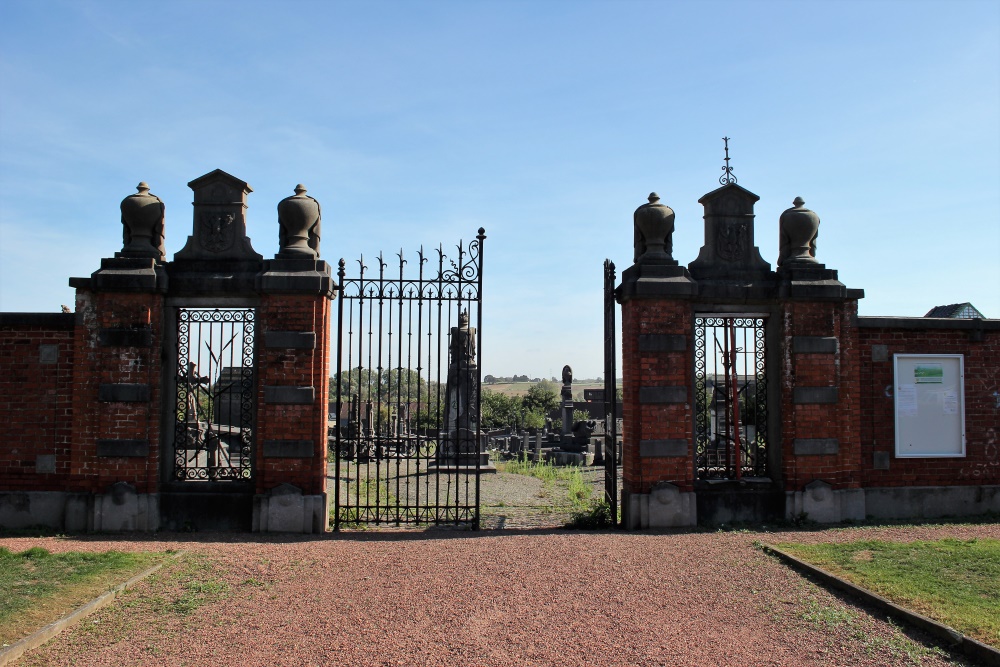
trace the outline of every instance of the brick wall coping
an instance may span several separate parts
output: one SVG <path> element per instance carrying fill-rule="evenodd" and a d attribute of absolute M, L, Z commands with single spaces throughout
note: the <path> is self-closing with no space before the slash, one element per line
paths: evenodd
<path fill-rule="evenodd" d="M 19 312 L 1 312 L 0 317 L 0 327 L 23 327 L 28 326 L 70 330 L 74 328 L 76 316 L 72 313 L 41 313 Z"/>
<path fill-rule="evenodd" d="M 905 317 L 857 317 L 858 328 L 918 329 L 945 329 L 968 330 L 1000 330 L 1000 319 L 965 319 L 943 318 Z"/>

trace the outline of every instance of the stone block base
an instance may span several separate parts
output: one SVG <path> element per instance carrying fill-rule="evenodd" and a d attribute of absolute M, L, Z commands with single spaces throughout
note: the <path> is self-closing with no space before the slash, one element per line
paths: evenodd
<path fill-rule="evenodd" d="M 106 494 L 55 492 L 0 492 L 0 528 L 19 529 L 33 527 L 45 527 L 68 532 L 87 532 L 156 531 L 160 526 L 159 496 L 155 494 L 138 494 L 131 485 L 120 483 L 111 487 Z"/>
<path fill-rule="evenodd" d="M 865 491 L 861 489 L 845 489 L 835 490 L 827 483 L 821 480 L 815 480 L 806 485 L 803 491 L 786 492 L 786 519 L 792 520 L 802 517 L 820 523 L 837 523 L 849 520 L 856 521 L 865 520 Z"/>
<path fill-rule="evenodd" d="M 655 485 L 649 494 L 628 494 L 623 496 L 622 516 L 625 528 L 630 530 L 667 528 L 697 525 L 697 504 L 695 492 L 681 492 L 677 486 L 666 482 Z"/>
<path fill-rule="evenodd" d="M 895 487 L 833 490 L 826 482 L 815 480 L 806 486 L 803 491 L 787 492 L 786 519 L 802 517 L 821 523 L 836 523 L 844 521 L 859 521 L 867 519 L 930 519 L 954 516 L 972 516 L 989 513 L 1000 513 L 1000 486 L 953 486 Z"/>
<path fill-rule="evenodd" d="M 254 496 L 253 508 L 252 531 L 260 532 L 324 533 L 329 520 L 329 508 L 326 494 L 303 495 L 300 489 L 290 484 L 283 484 L 266 493 Z"/>
<path fill-rule="evenodd" d="M 865 516 L 878 519 L 892 519 L 905 518 L 928 519 L 950 516 L 972 516 L 989 513 L 1000 513 L 1000 485 L 984 485 L 978 486 L 893 487 L 865 489 Z"/>

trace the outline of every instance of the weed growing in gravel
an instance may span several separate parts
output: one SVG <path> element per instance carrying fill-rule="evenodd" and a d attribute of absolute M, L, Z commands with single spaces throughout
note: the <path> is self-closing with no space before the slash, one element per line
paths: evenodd
<path fill-rule="evenodd" d="M 829 632 L 846 629 L 848 636 L 860 643 L 864 651 L 870 656 L 888 654 L 897 660 L 904 660 L 913 665 L 922 665 L 923 658 L 932 656 L 947 657 L 947 653 L 938 647 L 927 647 L 906 636 L 896 624 L 889 620 L 892 632 L 888 638 L 873 634 L 863 626 L 859 615 L 851 609 L 822 604 L 814 598 L 810 598 L 805 601 L 805 609 L 800 613 L 800 617 L 818 629 Z"/>
<path fill-rule="evenodd" d="M 542 480 L 545 485 L 538 497 L 547 498 L 553 497 L 556 484 L 565 485 L 567 494 L 568 506 L 579 509 L 586 509 L 589 505 L 593 490 L 591 485 L 587 484 L 579 468 L 572 466 L 555 466 L 548 462 L 535 462 L 522 458 L 504 462 L 497 462 L 497 470 L 501 472 L 530 476 Z"/>
<path fill-rule="evenodd" d="M 565 524 L 565 528 L 578 529 L 593 529 L 612 528 L 616 526 L 617 522 L 612 515 L 611 507 L 607 500 L 603 499 L 593 501 L 584 509 L 573 513 L 570 521 Z"/>

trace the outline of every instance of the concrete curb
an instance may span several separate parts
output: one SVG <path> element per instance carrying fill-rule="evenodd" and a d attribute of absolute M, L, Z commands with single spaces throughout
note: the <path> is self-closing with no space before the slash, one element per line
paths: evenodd
<path fill-rule="evenodd" d="M 36 648 L 64 630 L 74 625 L 86 617 L 111 603 L 124 591 L 161 569 L 169 560 L 165 560 L 136 575 L 74 611 L 0 651 L 0 667 L 7 665 L 21 657 L 26 652 Z M 170 557 L 175 560 L 187 552 L 179 551 Z"/>
<path fill-rule="evenodd" d="M 991 667 L 1000 667 L 1000 650 L 969 637 L 948 626 L 898 605 L 887 599 L 804 561 L 771 545 L 761 544 L 763 549 L 797 569 L 813 576 L 823 583 L 848 593 L 900 620 L 919 628 L 948 646 Z"/>

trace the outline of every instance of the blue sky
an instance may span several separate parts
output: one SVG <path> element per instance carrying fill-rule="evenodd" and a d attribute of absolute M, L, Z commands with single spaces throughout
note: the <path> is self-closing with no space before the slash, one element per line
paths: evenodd
<path fill-rule="evenodd" d="M 0 311 L 53 311 L 74 300 L 66 279 L 89 274 L 121 247 L 119 203 L 143 179 L 167 204 L 167 257 L 180 250 L 191 231 L 190 180 L 219 167 L 251 184 L 247 229 L 257 251 L 269 258 L 277 251 L 276 203 L 301 181 L 324 206 L 323 256 L 329 261 L 469 241 L 481 225 L 486 231 L 483 373 L 550 376 L 568 362 L 579 379 L 602 374 L 602 262 L 608 256 L 623 270 L 632 262 L 632 212 L 653 189 L 677 212 L 674 255 L 683 265 L 695 260 L 704 238 L 698 197 L 718 187 L 726 135 L 738 183 L 762 197 L 756 208 L 756 243 L 773 268 L 777 255 L 777 217 L 799 195 L 822 219 L 818 256 L 849 286 L 866 289 L 861 315 L 921 315 L 936 304 L 970 301 L 989 317 L 1000 317 L 1000 2 L 984 2 L 297 2 L 71 2 L 4 0 L 0 3 Z"/>

